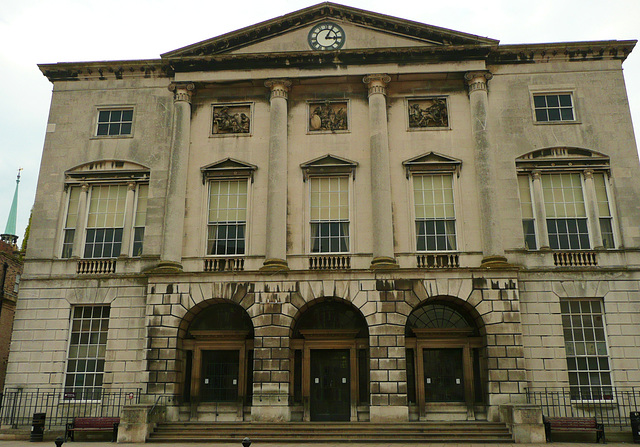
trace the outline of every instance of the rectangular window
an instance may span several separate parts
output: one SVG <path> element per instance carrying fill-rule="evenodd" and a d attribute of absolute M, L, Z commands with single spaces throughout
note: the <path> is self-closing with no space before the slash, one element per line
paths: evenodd
<path fill-rule="evenodd" d="M 534 94 L 533 98 L 536 121 L 542 122 L 575 121 L 575 116 L 573 106 L 572 97 L 570 93 L 564 93 L 560 94 Z"/>
<path fill-rule="evenodd" d="M 602 302 L 598 300 L 564 300 L 560 302 L 569 377 L 570 390 L 572 399 L 581 400 L 607 400 L 612 399 L 612 391 L 611 372 L 606 337 Z"/>
<path fill-rule="evenodd" d="M 138 193 L 137 202 L 134 220 L 133 235 L 133 246 L 132 257 L 138 257 L 142 255 L 143 244 L 146 221 L 147 205 L 149 184 L 141 184 L 138 188 Z"/>
<path fill-rule="evenodd" d="M 121 253 L 127 190 L 127 185 L 101 185 L 91 187 L 84 253 L 84 258 L 106 258 L 117 257 Z"/>
<path fill-rule="evenodd" d="M 106 306 L 79 306 L 72 309 L 71 330 L 65 382 L 65 398 L 83 400 L 97 400 L 101 398 L 106 351 L 107 336 L 109 323 L 110 308 Z"/>
<path fill-rule="evenodd" d="M 612 213 L 610 208 L 605 175 L 604 173 L 594 173 L 593 176 L 596 194 L 597 207 L 602 238 L 604 248 L 611 249 L 616 248 L 614 239 L 612 217 Z"/>
<path fill-rule="evenodd" d="M 97 129 L 96 136 L 126 136 L 131 135 L 132 131 L 133 113 L 133 109 L 127 109 L 99 110 L 98 115 Z"/>
<path fill-rule="evenodd" d="M 457 249 L 455 213 L 453 190 L 453 174 L 438 174 L 436 175 L 413 175 L 413 181 L 414 201 L 416 224 L 417 251 L 448 251 Z"/>
<path fill-rule="evenodd" d="M 67 208 L 67 214 L 64 227 L 63 234 L 62 258 L 69 258 L 72 256 L 73 244 L 78 216 L 78 209 L 80 190 L 81 188 L 77 186 L 70 187 L 68 196 L 69 198 Z"/>
<path fill-rule="evenodd" d="M 525 244 L 525 248 L 529 250 L 534 250 L 537 248 L 535 227 L 535 222 L 529 177 L 522 175 L 518 175 L 518 181 L 520 198 L 523 230 Z"/>
<path fill-rule="evenodd" d="M 207 248 L 207 255 L 241 255 L 245 253 L 247 206 L 247 179 L 239 180 L 219 180 L 210 182 Z"/>
<path fill-rule="evenodd" d="M 565 174 L 544 174 L 541 178 L 545 207 L 550 248 L 555 249 L 569 250 L 590 249 L 588 226 L 583 193 L 581 175 L 577 173 L 569 173 Z"/>
<path fill-rule="evenodd" d="M 349 177 L 311 177 L 310 182 L 310 213 L 311 253 L 343 253 L 349 251 Z"/>

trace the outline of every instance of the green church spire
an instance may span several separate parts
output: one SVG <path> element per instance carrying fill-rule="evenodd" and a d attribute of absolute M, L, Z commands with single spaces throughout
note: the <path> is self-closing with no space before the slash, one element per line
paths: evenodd
<path fill-rule="evenodd" d="M 18 236 L 16 234 L 17 209 L 18 201 L 18 188 L 20 180 L 20 174 L 22 170 L 21 167 L 18 171 L 15 190 L 12 203 L 6 225 L 4 233 L 2 235 L 2 239 L 5 240 L 11 239 L 14 244 L 17 240 Z"/>

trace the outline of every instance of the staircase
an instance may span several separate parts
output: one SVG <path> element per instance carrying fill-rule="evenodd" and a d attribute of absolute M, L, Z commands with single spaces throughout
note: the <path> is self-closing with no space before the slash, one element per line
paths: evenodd
<path fill-rule="evenodd" d="M 241 442 L 244 437 L 249 437 L 252 442 L 418 442 L 429 443 L 433 442 L 480 443 L 513 443 L 513 438 L 505 424 L 480 421 L 468 421 L 466 422 L 429 422 L 389 423 L 385 424 L 365 422 L 344 423 L 328 422 L 255 423 L 249 422 L 210 423 L 204 422 L 173 422 L 159 423 L 149 437 L 146 442 L 180 443 L 193 442 Z"/>

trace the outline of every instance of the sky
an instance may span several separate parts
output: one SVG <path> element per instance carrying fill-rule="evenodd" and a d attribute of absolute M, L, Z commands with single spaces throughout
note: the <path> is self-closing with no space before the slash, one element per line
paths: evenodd
<path fill-rule="evenodd" d="M 94 0 L 0 0 L 0 233 L 4 232 L 15 187 L 18 169 L 23 168 L 19 192 L 17 231 L 21 243 L 34 199 L 51 97 L 52 86 L 36 65 L 44 63 L 144 59 L 157 59 L 163 53 L 307 7 L 318 4 L 319 0 L 220 1 L 212 0 L 111 0 L 107 2 Z M 472 0 L 440 1 L 334 0 L 344 5 L 499 40 L 501 44 L 538 43 L 599 40 L 634 40 L 640 38 L 640 0 Z M 640 135 L 640 46 L 633 51 L 623 65 L 636 138 Z"/>

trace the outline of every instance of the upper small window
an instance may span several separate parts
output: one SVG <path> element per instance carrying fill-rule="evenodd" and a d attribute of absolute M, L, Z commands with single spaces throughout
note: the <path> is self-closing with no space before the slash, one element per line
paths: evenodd
<path fill-rule="evenodd" d="M 575 115 L 573 105 L 572 95 L 569 93 L 563 93 L 559 94 L 534 94 L 533 98 L 535 113 L 536 122 L 552 122 L 575 121 Z"/>
<path fill-rule="evenodd" d="M 98 114 L 97 132 L 96 136 L 128 136 L 132 134 L 133 113 L 133 109 L 112 109 L 110 110 L 100 110 Z"/>

